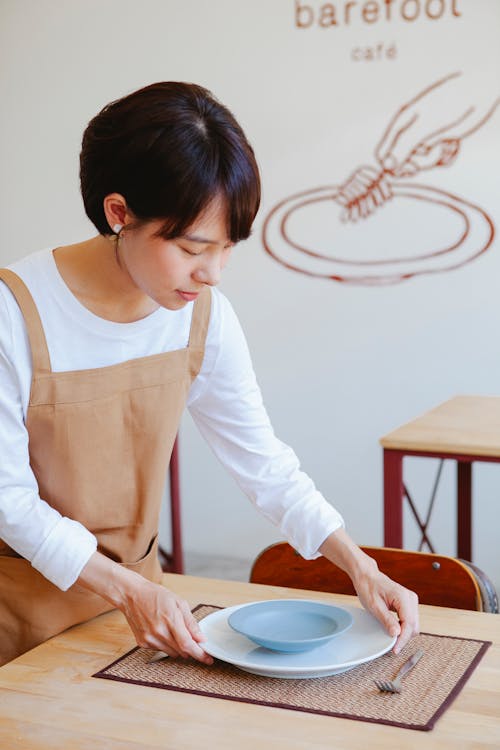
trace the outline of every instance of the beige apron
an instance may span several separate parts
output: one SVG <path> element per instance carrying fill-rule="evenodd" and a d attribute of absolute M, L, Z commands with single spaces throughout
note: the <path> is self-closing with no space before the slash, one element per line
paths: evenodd
<path fill-rule="evenodd" d="M 206 289 L 195 302 L 188 347 L 100 368 L 65 372 L 52 372 L 46 340 L 36 306 L 26 286 L 16 274 L 4 268 L 0 276 L 14 294 L 26 322 L 32 356 L 33 374 L 26 424 L 29 436 L 30 464 L 38 483 L 40 496 L 63 515 L 78 521 L 97 536 L 100 553 L 156 582 L 162 574 L 156 553 L 160 508 L 170 455 L 190 385 L 201 367 L 210 312 L 210 290 Z M 76 584 L 64 593 L 52 584 L 0 539 L 0 665 L 75 624 L 85 621 L 112 608 L 108 602 Z"/>

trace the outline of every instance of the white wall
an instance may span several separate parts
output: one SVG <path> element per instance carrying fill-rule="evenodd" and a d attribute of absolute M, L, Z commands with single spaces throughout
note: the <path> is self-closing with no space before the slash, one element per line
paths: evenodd
<path fill-rule="evenodd" d="M 425 16 L 425 2 L 404 5 L 408 16 L 420 7 L 420 17 L 412 22 L 401 19 L 402 0 L 391 4 L 391 21 L 385 20 L 386 5 L 380 1 L 380 19 L 371 23 L 362 19 L 362 4 L 336 2 L 337 26 L 296 29 L 293 0 L 142 0 L 4 0 L 0 5 L 0 207 L 0 262 L 7 263 L 37 248 L 81 240 L 92 232 L 81 206 L 77 181 L 79 144 L 84 124 L 107 102 L 154 80 L 192 80 L 207 86 L 235 112 L 255 147 L 263 174 L 264 202 L 251 239 L 236 249 L 222 286 L 235 307 L 245 328 L 265 400 L 278 434 L 294 448 L 326 497 L 345 514 L 350 532 L 360 544 L 382 543 L 382 460 L 379 436 L 457 393 L 499 394 L 500 366 L 498 343 L 500 264 L 497 241 L 483 256 L 455 271 L 420 276 L 400 284 L 367 286 L 342 284 L 289 271 L 262 251 L 262 221 L 272 206 L 293 193 L 326 184 L 340 184 L 358 165 L 374 162 L 374 147 L 395 110 L 433 81 L 457 70 L 464 71 L 464 101 L 498 96 L 500 5 L 494 0 L 443 0 L 443 17 L 433 20 Z M 182 426 L 182 476 L 185 542 L 187 549 L 252 558 L 261 547 L 279 538 L 275 530 L 256 514 L 215 460 L 187 417 Z M 458 158 L 448 167 L 427 172 L 417 181 L 455 194 L 479 206 L 498 224 L 500 111 L 463 144 Z M 500 466 L 474 465 L 474 560 L 489 572 L 500 589 L 500 561 L 496 536 L 500 490 Z M 378 224 L 360 223 L 360 243 L 371 237 L 375 226 L 389 238 L 385 253 L 407 244 L 428 222 L 388 208 Z M 454 554 L 454 478 L 452 466 L 447 466 L 430 535 L 440 552 Z M 423 506 L 431 485 L 433 461 L 408 461 L 409 483 Z M 394 58 L 354 61 L 352 55 L 379 44 L 397 50 Z M 407 518 L 406 546 L 419 544 L 411 520 Z M 322 3 L 309 0 L 317 20 Z M 441 6 L 436 0 L 427 7 L 437 15 Z M 352 6 L 348 23 L 343 15 L 345 5 Z"/>

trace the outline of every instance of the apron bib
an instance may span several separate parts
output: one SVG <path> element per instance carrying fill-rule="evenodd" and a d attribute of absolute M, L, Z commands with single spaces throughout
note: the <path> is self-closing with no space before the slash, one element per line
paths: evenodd
<path fill-rule="evenodd" d="M 159 514 L 171 452 L 190 386 L 201 366 L 210 313 L 210 289 L 203 290 L 194 305 L 189 341 L 186 348 L 94 369 L 52 373 L 47 343 L 37 308 L 24 282 L 10 270 L 2 269 L 0 275 L 15 297 L 26 323 L 32 357 L 33 374 L 26 423 L 29 439 L 30 464 L 37 481 L 40 497 L 65 516 L 80 522 L 97 537 L 99 551 L 115 561 L 153 581 L 159 581 L 162 574 L 157 555 Z M 113 608 L 108 602 L 76 584 L 63 593 L 0 539 L 0 665 L 68 628 Z"/>

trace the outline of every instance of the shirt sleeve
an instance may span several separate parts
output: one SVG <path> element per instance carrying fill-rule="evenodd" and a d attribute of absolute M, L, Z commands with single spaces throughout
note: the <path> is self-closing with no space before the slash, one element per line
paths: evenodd
<path fill-rule="evenodd" d="M 312 559 L 319 556 L 318 549 L 331 533 L 344 525 L 342 517 L 316 488 L 311 478 L 300 469 L 299 461 L 293 450 L 276 437 L 266 411 L 256 379 L 246 341 L 238 320 L 228 300 L 218 292 L 212 295 L 212 313 L 206 359 L 213 361 L 211 367 L 202 370 L 190 392 L 188 408 L 198 428 L 218 458 L 256 508 L 277 527 L 293 547 L 306 559 Z"/>
<path fill-rule="evenodd" d="M 3 541 L 60 589 L 66 590 L 75 582 L 84 566 L 97 548 L 97 541 L 94 535 L 79 523 L 63 516 L 40 497 L 37 482 L 29 463 L 28 435 L 25 425 L 25 409 L 23 405 L 27 400 L 27 393 L 31 380 L 30 352 L 24 325 L 14 335 L 12 318 L 6 301 L 11 295 L 4 285 L 0 284 L 0 536 Z"/>

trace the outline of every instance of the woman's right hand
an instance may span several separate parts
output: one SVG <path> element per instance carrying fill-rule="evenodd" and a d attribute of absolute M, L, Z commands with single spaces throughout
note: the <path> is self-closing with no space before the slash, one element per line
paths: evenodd
<path fill-rule="evenodd" d="M 205 638 L 187 603 L 172 592 L 158 584 L 143 579 L 134 586 L 133 590 L 125 596 L 123 604 L 119 607 L 126 618 L 139 646 L 164 652 L 171 657 L 193 658 L 206 664 L 213 664 L 213 658 L 199 645 Z"/>
<path fill-rule="evenodd" d="M 191 657 L 206 664 L 212 664 L 214 659 L 199 645 L 205 638 L 186 601 L 159 584 L 153 583 L 140 575 L 119 565 L 97 551 L 83 569 L 77 582 L 82 586 L 98 594 L 123 612 L 139 646 L 164 652 L 171 657 Z"/>

